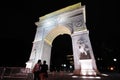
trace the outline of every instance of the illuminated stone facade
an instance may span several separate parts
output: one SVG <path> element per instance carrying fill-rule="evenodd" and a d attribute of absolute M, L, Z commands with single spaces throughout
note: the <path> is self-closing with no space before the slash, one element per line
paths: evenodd
<path fill-rule="evenodd" d="M 29 60 L 26 64 L 26 67 L 32 69 L 34 65 L 37 61 L 39 59 L 48 61 L 47 62 L 50 68 L 51 49 L 53 40 L 58 36 L 62 34 L 68 34 L 70 35 L 72 39 L 74 64 L 74 74 L 87 75 L 96 75 L 97 71 L 97 69 L 93 52 L 89 38 L 89 32 L 86 27 L 85 6 L 81 6 L 81 3 L 76 3 L 78 4 L 75 4 L 54 12 L 46 15 L 42 17 L 39 18 L 39 22 L 34 23 L 37 25 L 37 29 L 34 41 L 33 40 L 33 45 L 31 53 Z M 91 67 L 86 67 L 89 66 Z"/>

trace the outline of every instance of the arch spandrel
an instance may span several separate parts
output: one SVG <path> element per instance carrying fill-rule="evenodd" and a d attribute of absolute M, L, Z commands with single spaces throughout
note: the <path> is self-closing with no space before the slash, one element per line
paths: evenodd
<path fill-rule="evenodd" d="M 46 43 L 52 46 L 52 43 L 53 41 L 58 35 L 67 34 L 71 35 L 71 31 L 66 27 L 64 26 L 58 26 L 53 29 L 46 35 L 45 40 Z"/>

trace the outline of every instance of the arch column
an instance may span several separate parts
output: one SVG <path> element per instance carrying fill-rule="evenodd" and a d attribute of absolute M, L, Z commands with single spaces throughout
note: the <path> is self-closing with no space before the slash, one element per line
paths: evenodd
<path fill-rule="evenodd" d="M 97 69 L 93 53 L 91 46 L 90 40 L 89 39 L 89 35 L 87 34 L 89 34 L 88 30 L 83 30 L 85 31 L 79 31 L 75 32 L 71 35 L 72 37 L 73 52 L 74 60 L 74 74 L 79 75 L 96 75 L 97 71 Z M 79 50 L 79 46 L 83 44 L 80 44 L 81 41 L 84 45 L 85 43 L 86 48 L 85 46 L 86 50 L 86 55 L 83 55 L 82 57 L 83 52 Z"/>
<path fill-rule="evenodd" d="M 51 52 L 51 45 L 48 45 L 45 41 L 44 43 L 43 50 L 41 60 L 43 60 L 41 61 L 46 60 L 46 62 L 48 65 L 48 70 L 50 70 L 50 64 Z"/>

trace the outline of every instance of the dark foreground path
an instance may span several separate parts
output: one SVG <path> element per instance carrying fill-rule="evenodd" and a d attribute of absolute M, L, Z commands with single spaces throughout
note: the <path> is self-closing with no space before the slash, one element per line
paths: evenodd
<path fill-rule="evenodd" d="M 99 76 L 76 76 L 72 74 L 74 73 L 64 72 L 56 72 L 52 73 L 54 72 L 49 72 L 49 76 L 47 80 L 120 80 L 120 73 L 109 73 L 103 74 Z M 0 68 L 0 80 L 33 80 L 33 74 L 32 73 L 28 73 L 24 72 L 26 70 L 23 68 L 16 68 L 12 67 L 14 68 Z"/>
<path fill-rule="evenodd" d="M 120 80 L 120 73 L 112 73 L 102 74 L 102 76 L 76 76 L 71 73 L 64 73 L 60 72 L 62 73 L 54 73 L 56 74 L 50 73 L 49 76 L 48 80 Z"/>
<path fill-rule="evenodd" d="M 49 75 L 48 80 L 120 80 L 120 74 L 118 73 L 112 73 L 106 74 L 109 76 L 75 76 L 71 73 L 57 73 L 59 72 L 56 73 L 52 74 L 54 73 L 49 73 Z M 2 79 L 0 79 L 1 80 L 33 80 L 33 78 L 31 74 L 29 77 L 19 77 L 21 76 L 15 77 L 5 77 Z"/>

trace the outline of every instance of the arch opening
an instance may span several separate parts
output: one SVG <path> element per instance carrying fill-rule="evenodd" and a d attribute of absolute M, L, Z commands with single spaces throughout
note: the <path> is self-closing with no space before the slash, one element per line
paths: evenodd
<path fill-rule="evenodd" d="M 73 64 L 74 66 L 73 60 L 73 56 L 72 43 L 71 36 L 68 34 L 62 34 L 64 35 L 59 35 L 53 40 L 51 49 L 51 53 L 50 66 L 50 70 L 53 71 L 53 70 L 56 71 L 64 71 L 62 70 L 68 71 L 72 71 L 73 69 Z"/>

